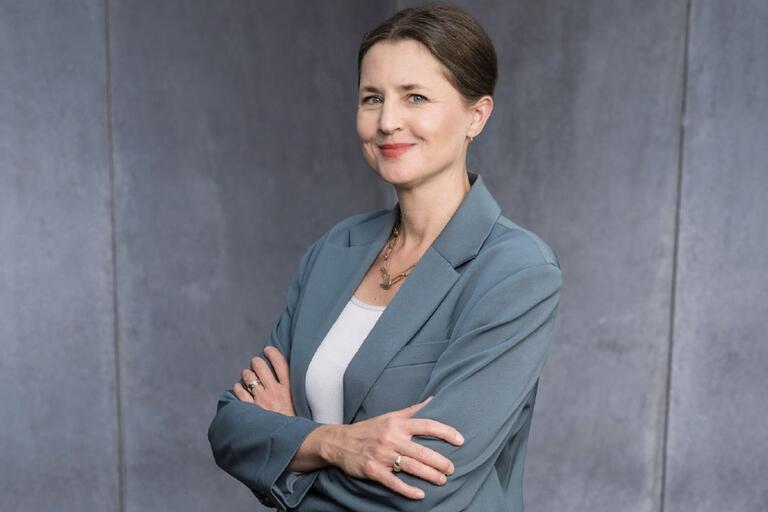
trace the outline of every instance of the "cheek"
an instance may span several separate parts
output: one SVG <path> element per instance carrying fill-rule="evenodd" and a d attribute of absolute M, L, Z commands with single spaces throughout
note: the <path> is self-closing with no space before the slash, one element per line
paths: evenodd
<path fill-rule="evenodd" d="M 362 142 L 366 142 L 370 141 L 375 137 L 376 131 L 376 119 L 370 112 L 358 111 L 356 121 L 357 131 L 358 135 Z"/>
<path fill-rule="evenodd" d="M 428 142 L 433 141 L 442 144 L 448 140 L 454 138 L 458 124 L 458 120 L 441 113 L 434 113 L 430 115 L 421 116 L 413 120 L 413 130 L 418 136 L 422 137 Z"/>
<path fill-rule="evenodd" d="M 357 132 L 362 153 L 364 158 L 372 165 L 374 165 L 375 155 L 373 145 L 376 134 L 376 126 L 370 122 L 369 116 L 358 113 L 357 120 Z"/>

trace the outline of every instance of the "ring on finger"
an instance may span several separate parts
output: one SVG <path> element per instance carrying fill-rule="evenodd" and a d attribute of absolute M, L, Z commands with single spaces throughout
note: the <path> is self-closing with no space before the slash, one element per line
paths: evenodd
<path fill-rule="evenodd" d="M 260 380 L 259 380 L 257 376 L 256 378 L 248 382 L 246 386 L 248 388 L 249 392 L 253 392 L 254 388 L 258 385 L 259 386 L 264 387 Z"/>
<path fill-rule="evenodd" d="M 392 471 L 395 472 L 400 472 L 402 468 L 400 464 L 402 455 L 400 454 L 399 453 L 393 465 L 393 467 Z"/>

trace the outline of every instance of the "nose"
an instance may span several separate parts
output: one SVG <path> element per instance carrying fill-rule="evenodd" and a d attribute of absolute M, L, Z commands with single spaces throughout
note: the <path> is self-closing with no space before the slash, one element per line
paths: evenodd
<path fill-rule="evenodd" d="M 398 129 L 400 129 L 402 125 L 402 118 L 399 106 L 396 101 L 385 101 L 381 107 L 379 119 L 379 127 L 382 132 L 387 133 L 391 133 Z"/>

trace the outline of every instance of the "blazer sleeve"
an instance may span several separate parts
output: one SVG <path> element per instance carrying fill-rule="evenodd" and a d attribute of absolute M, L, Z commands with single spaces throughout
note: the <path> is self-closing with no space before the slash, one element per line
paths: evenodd
<path fill-rule="evenodd" d="M 425 491 L 425 498 L 413 500 L 393 491 L 376 481 L 351 477 L 334 465 L 319 469 L 312 489 L 349 510 L 386 511 L 464 510 L 478 491 L 508 440 L 518 432 L 525 423 L 524 411 L 544 365 L 553 331 L 562 282 L 560 269 L 555 263 L 544 263 L 521 269 L 495 283 L 485 283 L 479 297 L 469 300 L 455 324 L 451 342 L 435 364 L 430 379 L 419 400 L 434 394 L 433 399 L 411 417 L 416 418 L 431 418 L 454 427 L 464 435 L 465 443 L 459 447 L 436 437 L 414 436 L 411 440 L 450 458 L 456 469 L 444 485 L 439 486 L 403 471 L 397 474 L 402 480 Z"/>
<path fill-rule="evenodd" d="M 308 490 L 297 485 L 303 473 L 286 470 L 288 465 L 309 433 L 322 424 L 300 416 L 288 416 L 267 410 L 257 405 L 240 401 L 230 388 L 219 396 L 216 413 L 208 429 L 208 437 L 216 465 L 244 484 L 266 505 L 284 510 L 301 497 Z M 302 287 L 317 250 L 325 236 L 314 242 L 301 258 L 298 269 L 286 292 L 287 305 L 275 323 L 266 345 L 274 345 L 288 360 L 291 352 L 291 337 L 294 314 L 300 299 Z M 302 495 L 292 496 L 295 492 Z"/>

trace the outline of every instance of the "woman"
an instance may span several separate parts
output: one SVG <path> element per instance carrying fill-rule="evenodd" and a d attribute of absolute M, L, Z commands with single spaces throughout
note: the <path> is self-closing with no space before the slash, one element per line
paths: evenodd
<path fill-rule="evenodd" d="M 364 37 L 359 54 L 359 95 L 357 128 L 365 158 L 379 176 L 394 186 L 399 200 L 393 208 L 353 215 L 338 223 L 307 249 L 287 293 L 287 307 L 274 327 L 262 357 L 254 357 L 233 388 L 222 395 L 208 434 L 217 464 L 250 488 L 263 503 L 282 510 L 326 511 L 431 510 L 521 511 L 523 462 L 540 371 L 547 355 L 560 294 L 561 276 L 556 255 L 539 237 L 506 219 L 479 174 L 466 170 L 467 145 L 481 132 L 491 113 L 497 72 L 494 46 L 479 25 L 458 8 L 433 4 L 400 11 Z"/>

